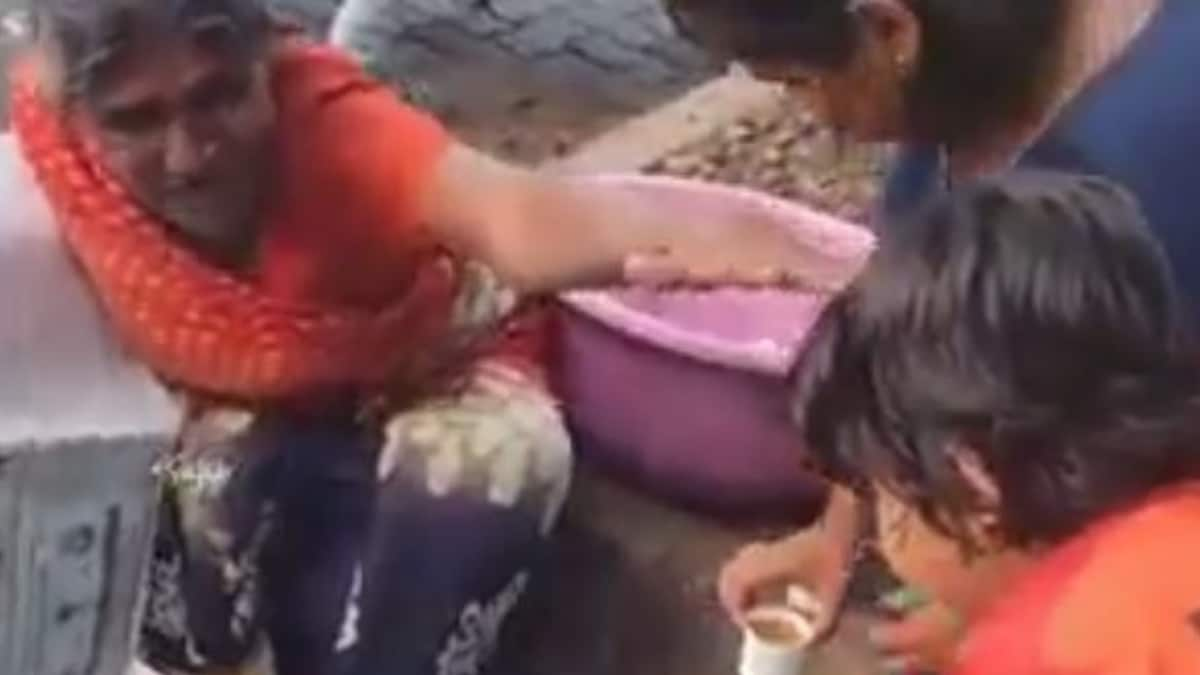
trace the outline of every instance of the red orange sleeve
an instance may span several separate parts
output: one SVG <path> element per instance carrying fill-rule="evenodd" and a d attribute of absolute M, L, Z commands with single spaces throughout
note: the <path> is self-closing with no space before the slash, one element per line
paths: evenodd
<path fill-rule="evenodd" d="M 440 163 L 452 141 L 448 133 L 436 119 L 401 102 L 394 93 L 362 73 L 359 67 L 339 52 L 325 47 L 307 45 L 293 48 L 278 58 L 273 79 L 279 110 L 280 137 L 290 139 L 279 150 L 286 175 L 278 201 L 285 209 L 274 232 L 275 267 L 287 266 L 268 276 L 309 296 L 333 279 L 341 292 L 356 288 L 364 293 L 389 295 L 408 285 L 399 268 L 418 268 L 427 252 L 440 244 L 424 226 L 422 208 Z M 489 347 L 485 357 L 500 359 L 541 379 L 541 367 L 547 356 L 548 310 L 524 311 Z"/>
<path fill-rule="evenodd" d="M 293 174 L 286 184 L 293 187 L 280 201 L 300 205 L 304 212 L 296 215 L 314 222 L 317 216 L 323 216 L 317 227 L 339 222 L 339 236 L 407 251 L 432 243 L 422 227 L 422 205 L 439 163 L 450 144 L 450 136 L 436 119 L 404 103 L 391 91 L 362 72 L 356 64 L 336 50 L 312 45 L 292 49 L 277 60 L 274 80 L 279 111 L 280 136 L 289 139 L 289 147 L 279 148 L 285 169 Z"/>

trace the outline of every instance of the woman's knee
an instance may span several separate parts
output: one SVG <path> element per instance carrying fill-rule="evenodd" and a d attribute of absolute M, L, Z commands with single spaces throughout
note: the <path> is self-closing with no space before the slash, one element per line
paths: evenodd
<path fill-rule="evenodd" d="M 571 441 L 556 401 L 537 382 L 511 368 L 489 364 L 476 370 L 465 388 L 452 397 L 433 401 L 395 416 L 388 424 L 378 466 L 378 476 L 386 493 L 390 485 L 402 485 L 423 490 L 435 498 L 458 496 L 479 499 L 497 507 L 536 514 L 542 534 L 548 534 L 559 517 L 569 491 L 573 465 Z"/>
<path fill-rule="evenodd" d="M 206 668 L 236 666 L 251 658 L 260 646 L 259 556 L 275 520 L 269 497 L 263 491 L 263 475 L 269 471 L 274 454 L 267 452 L 249 452 L 250 447 L 261 444 L 260 431 L 253 416 L 235 411 L 213 410 L 191 417 L 185 426 L 178 452 L 162 466 L 164 488 L 149 574 L 141 643 L 143 657 L 154 665 L 201 672 Z"/>

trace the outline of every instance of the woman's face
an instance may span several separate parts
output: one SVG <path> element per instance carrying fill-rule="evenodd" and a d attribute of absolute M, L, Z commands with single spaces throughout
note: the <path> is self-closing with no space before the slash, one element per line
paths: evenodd
<path fill-rule="evenodd" d="M 255 226 L 266 176 L 269 139 L 274 119 L 274 109 L 265 66 L 219 55 L 216 51 L 193 44 L 148 36 L 129 45 L 112 65 L 105 68 L 73 108 L 74 119 L 112 173 L 146 208 L 176 227 L 194 243 L 220 257 L 236 257 L 256 238 Z"/>
<path fill-rule="evenodd" d="M 924 590 L 940 601 L 970 616 L 979 608 L 986 605 L 1016 575 L 1027 568 L 1031 558 L 1026 552 L 998 545 L 967 556 L 960 542 L 943 534 L 928 523 L 916 508 L 906 503 L 883 485 L 877 484 L 874 489 L 878 548 L 882 556 L 901 579 Z M 976 522 L 968 523 L 976 538 L 988 538 L 990 516 L 980 516 Z"/>
<path fill-rule="evenodd" d="M 877 485 L 874 491 L 876 512 L 877 544 L 880 552 L 896 574 L 906 582 L 924 589 L 940 599 L 948 600 L 962 594 L 964 586 L 968 586 L 969 566 L 958 543 L 935 530 L 921 516 L 917 509 L 905 503 L 883 486 Z"/>
<path fill-rule="evenodd" d="M 885 141 L 901 139 L 907 130 L 906 94 L 920 54 L 920 23 L 904 3 L 897 0 L 868 0 L 857 4 L 855 21 L 859 28 L 853 52 L 837 67 L 820 68 L 785 62 L 747 62 L 743 64 L 759 79 L 779 84 L 814 112 L 818 119 L 839 132 L 859 141 Z"/>

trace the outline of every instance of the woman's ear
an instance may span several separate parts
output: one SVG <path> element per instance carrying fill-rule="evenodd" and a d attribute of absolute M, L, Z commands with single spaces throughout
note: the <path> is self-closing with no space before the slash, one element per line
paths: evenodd
<path fill-rule="evenodd" d="M 867 40 L 872 50 L 887 60 L 898 78 L 904 80 L 913 72 L 921 55 L 922 43 L 922 31 L 920 21 L 904 0 L 850 0 L 849 10 L 858 16 L 867 33 Z"/>

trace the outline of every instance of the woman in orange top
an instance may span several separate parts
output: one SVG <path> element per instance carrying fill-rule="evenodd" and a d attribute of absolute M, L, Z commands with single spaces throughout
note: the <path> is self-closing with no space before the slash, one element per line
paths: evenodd
<path fill-rule="evenodd" d="M 146 364 L 183 395 L 191 411 L 176 454 L 163 466 L 169 480 L 150 581 L 142 653 L 156 668 L 202 672 L 243 664 L 268 643 L 279 674 L 478 673 L 534 576 L 538 556 L 563 504 L 570 476 L 570 447 L 554 399 L 544 386 L 545 316 L 518 296 L 575 284 L 616 282 L 631 276 L 687 273 L 711 282 L 730 275 L 780 282 L 775 270 L 802 266 L 807 254 L 764 223 L 723 223 L 723 237 L 689 243 L 678 223 L 632 196 L 509 167 L 455 143 L 436 122 L 407 107 L 340 54 L 275 30 L 258 0 L 45 0 L 36 4 L 35 46 L 13 73 L 13 127 L 42 193 L 18 198 L 44 199 L 115 329 Z"/>
<path fill-rule="evenodd" d="M 966 184 L 888 229 L 868 269 L 824 316 L 795 372 L 795 412 L 819 467 L 875 505 L 880 550 L 899 573 L 968 616 L 967 635 L 950 671 L 962 675 L 1193 675 L 1200 672 L 1200 431 L 1200 372 L 1167 260 L 1130 194 L 1105 180 L 1046 173 L 1020 173 Z M 975 564 L 993 566 L 987 574 L 945 574 Z"/>

